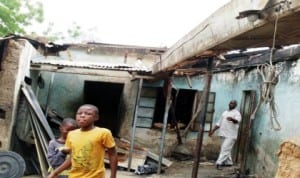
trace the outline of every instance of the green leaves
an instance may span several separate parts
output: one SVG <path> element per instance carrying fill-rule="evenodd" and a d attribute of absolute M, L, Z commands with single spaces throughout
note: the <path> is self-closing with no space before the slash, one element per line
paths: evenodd
<path fill-rule="evenodd" d="M 15 34 L 22 35 L 26 33 L 25 30 L 26 26 L 28 26 L 32 24 L 32 22 L 37 22 L 41 23 L 43 20 L 43 8 L 42 3 L 37 0 L 0 0 L 0 36 L 4 36 L 10 34 Z"/>
<path fill-rule="evenodd" d="M 34 29 L 34 25 L 38 25 L 36 24 L 44 22 L 43 5 L 41 0 L 0 0 L 0 37 L 2 37 L 10 34 L 23 35 L 29 34 L 35 36 L 43 35 L 47 37 L 48 40 L 53 42 L 55 41 L 68 39 L 69 40 L 73 40 L 80 39 L 83 34 L 80 26 L 75 22 L 68 28 L 66 26 L 66 31 L 62 32 L 63 31 L 57 32 L 55 22 L 49 22 L 48 26 L 46 25 L 42 26 L 45 28 L 41 34 L 37 34 L 39 30 Z"/>
<path fill-rule="evenodd" d="M 53 42 L 62 41 L 76 41 L 82 38 L 83 33 L 84 34 L 80 25 L 79 25 L 75 22 L 72 23 L 70 27 L 65 27 L 67 28 L 63 31 L 57 32 L 57 30 L 55 28 L 55 23 L 51 22 L 50 22 L 47 27 L 43 32 L 43 36 L 47 36 L 48 40 Z"/>

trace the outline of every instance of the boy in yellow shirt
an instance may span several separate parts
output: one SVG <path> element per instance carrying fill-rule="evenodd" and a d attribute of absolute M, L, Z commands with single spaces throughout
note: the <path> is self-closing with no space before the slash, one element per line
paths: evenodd
<path fill-rule="evenodd" d="M 110 178 L 116 178 L 117 164 L 117 155 L 115 146 L 115 142 L 110 130 L 94 126 L 94 122 L 99 119 L 99 112 L 97 107 L 89 104 L 85 104 L 80 107 L 77 111 L 76 116 L 76 121 L 79 127 L 80 128 L 69 132 L 66 140 L 65 147 L 65 151 L 69 152 L 71 155 L 65 162 L 51 173 L 47 178 L 54 178 L 61 172 L 71 166 L 71 169 L 69 173 L 69 178 L 105 178 L 105 171 L 104 158 L 105 150 L 107 150 L 108 155 L 110 164 L 111 174 Z"/>

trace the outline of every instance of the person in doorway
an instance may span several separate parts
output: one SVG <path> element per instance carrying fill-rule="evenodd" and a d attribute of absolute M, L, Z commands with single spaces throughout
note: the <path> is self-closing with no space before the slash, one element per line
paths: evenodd
<path fill-rule="evenodd" d="M 96 127 L 93 123 L 99 119 L 99 112 L 97 106 L 86 104 L 79 107 L 76 114 L 76 119 L 79 129 L 74 130 L 70 132 L 67 137 L 65 146 L 65 150 L 70 153 L 70 157 L 60 166 L 51 173 L 47 178 L 54 178 L 61 172 L 70 167 L 69 178 L 105 178 L 105 170 L 104 159 L 105 151 L 107 151 L 109 157 L 110 167 L 111 173 L 110 178 L 116 178 L 117 166 L 117 158 L 116 145 L 113 137 L 110 130 L 103 128 Z"/>
<path fill-rule="evenodd" d="M 222 169 L 221 166 L 232 166 L 233 164 L 232 158 L 231 155 L 232 149 L 236 141 L 238 135 L 239 125 L 240 121 L 241 123 L 241 116 L 240 112 L 236 109 L 237 104 L 237 100 L 231 100 L 229 103 L 229 109 L 223 112 L 221 117 L 219 121 L 218 121 L 213 129 L 209 132 L 209 136 L 211 137 L 218 128 L 219 130 L 219 135 L 222 139 L 222 143 L 220 152 L 218 158 L 216 162 L 216 168 L 220 170 Z"/>
<path fill-rule="evenodd" d="M 64 151 L 64 148 L 65 142 L 68 132 L 77 128 L 77 124 L 75 120 L 71 118 L 65 118 L 60 125 L 59 129 L 60 133 L 59 137 L 56 139 L 51 139 L 48 145 L 47 158 L 50 164 L 50 166 L 48 172 L 49 173 L 50 173 L 56 168 L 60 166 L 65 160 L 67 155 Z M 68 176 L 68 170 L 67 170 L 65 171 L 64 171 L 58 175 L 58 178 L 67 178 Z"/>

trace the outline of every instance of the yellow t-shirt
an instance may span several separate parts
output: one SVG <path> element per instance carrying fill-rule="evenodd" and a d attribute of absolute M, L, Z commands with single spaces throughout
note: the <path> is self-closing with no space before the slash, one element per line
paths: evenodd
<path fill-rule="evenodd" d="M 69 173 L 69 178 L 105 178 L 105 167 L 104 162 L 105 148 L 111 148 L 115 146 L 115 142 L 110 130 L 103 128 L 96 127 L 91 130 L 87 131 L 81 131 L 80 129 L 74 130 L 69 132 L 66 141 L 65 146 L 71 149 L 71 159 L 72 165 L 71 169 Z"/>

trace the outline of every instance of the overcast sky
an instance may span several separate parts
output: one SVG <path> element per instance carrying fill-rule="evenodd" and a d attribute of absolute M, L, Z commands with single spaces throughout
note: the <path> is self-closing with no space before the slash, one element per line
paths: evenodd
<path fill-rule="evenodd" d="M 204 20 L 219 8 L 231 0 L 156 0 L 71 0 L 43 0 L 44 7 L 45 23 L 39 28 L 45 28 L 50 21 L 54 23 L 53 30 L 57 32 L 62 32 L 71 27 L 73 22 L 79 25 L 84 33 L 84 36 L 82 40 L 89 41 L 118 44 L 147 46 L 164 47 L 169 47 L 181 38 Z"/>

